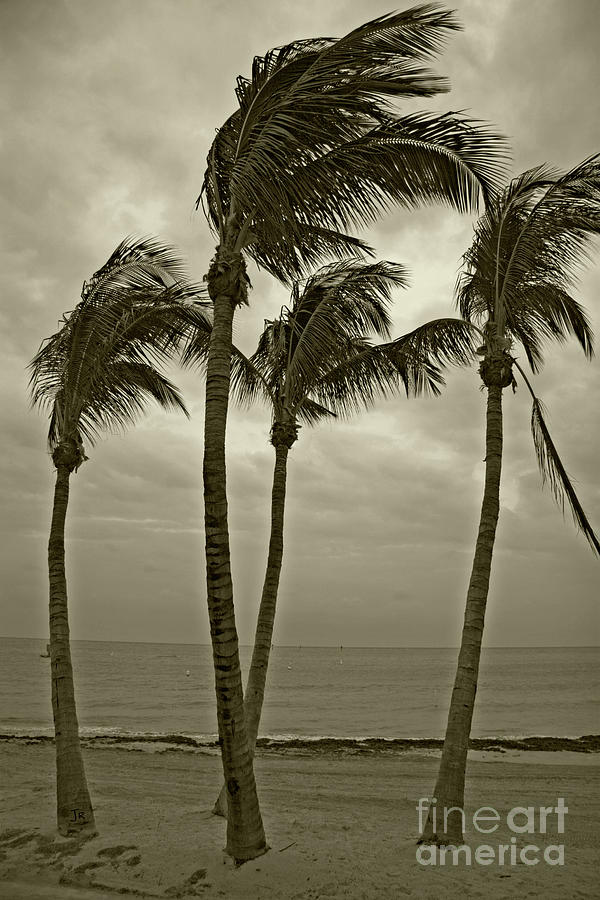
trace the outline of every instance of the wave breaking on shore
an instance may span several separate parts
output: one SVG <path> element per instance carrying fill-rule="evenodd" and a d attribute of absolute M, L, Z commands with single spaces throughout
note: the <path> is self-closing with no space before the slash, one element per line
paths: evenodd
<path fill-rule="evenodd" d="M 262 737 L 257 740 L 257 750 L 266 753 L 338 754 L 398 754 L 412 751 L 441 750 L 444 740 L 433 738 L 399 738 L 278 735 Z M 217 754 L 219 746 L 217 735 L 189 735 L 185 734 L 97 731 L 91 732 L 81 731 L 82 746 L 103 747 L 121 747 L 134 750 L 149 750 L 153 752 L 182 751 Z M 496 736 L 471 739 L 469 745 L 470 750 L 504 752 L 509 750 L 528 751 L 567 751 L 583 753 L 600 752 L 600 735 L 585 735 L 578 737 L 537 736 Z M 52 733 L 0 733 L 0 742 L 22 742 L 28 744 L 54 743 Z"/>

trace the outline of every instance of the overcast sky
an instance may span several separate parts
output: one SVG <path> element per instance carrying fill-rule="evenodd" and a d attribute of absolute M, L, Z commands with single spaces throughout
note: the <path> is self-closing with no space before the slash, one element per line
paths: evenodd
<path fill-rule="evenodd" d="M 2 506 L 0 635 L 47 636 L 47 542 L 55 472 L 45 448 L 47 419 L 28 408 L 26 366 L 43 338 L 55 332 L 60 315 L 78 302 L 81 286 L 126 234 L 154 234 L 182 249 L 195 280 L 205 273 L 215 246 L 203 216 L 194 211 L 211 137 L 233 108 L 235 77 L 249 73 L 252 57 L 284 42 L 317 35 L 338 36 L 392 7 L 363 0 L 252 0 L 230 3 L 212 0 L 3 0 L 0 11 L 2 133 L 0 179 L 1 213 L 1 486 Z M 349 421 L 304 428 L 290 455 L 285 554 L 275 643 L 376 646 L 457 646 L 481 503 L 485 400 L 475 368 L 450 372 L 440 399 L 390 400 Z M 67 566 L 73 639 L 209 642 L 205 596 L 201 488 L 203 389 L 198 375 L 175 373 L 192 415 L 191 421 L 154 410 L 125 435 L 109 436 L 87 452 L 90 458 L 73 478 L 67 529 Z M 469 110 L 511 137 L 514 175 L 542 161 L 566 168 L 600 149 L 600 2 L 588 0 L 457 0 L 456 7 L 465 31 L 453 35 L 434 69 L 450 78 L 453 92 L 405 109 Z M 488 646 L 586 645 L 598 643 L 598 565 L 586 542 L 541 486 L 529 430 L 530 405 L 524 390 L 505 394 L 505 449 L 502 495 L 485 639 Z M 269 412 L 232 410 L 228 428 L 228 479 L 234 584 L 240 641 L 251 642 L 266 557 L 273 451 L 268 442 Z M 411 288 L 398 294 L 394 310 L 395 336 L 435 316 L 451 314 L 456 268 L 471 239 L 473 219 L 433 206 L 420 212 L 391 214 L 366 235 L 381 257 L 400 262 L 411 271 Z M 572 345 L 552 347 L 535 387 L 550 411 L 550 428 L 589 516 L 600 530 L 600 494 L 597 477 L 600 369 Z M 251 306 L 237 315 L 236 341 L 251 352 L 265 317 L 276 315 L 287 294 L 251 264 Z M 598 252 L 576 291 L 599 330 L 600 256 Z"/>

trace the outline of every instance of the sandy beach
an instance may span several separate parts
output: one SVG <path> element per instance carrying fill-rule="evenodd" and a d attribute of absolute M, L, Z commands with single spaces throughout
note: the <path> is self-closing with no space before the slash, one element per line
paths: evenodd
<path fill-rule="evenodd" d="M 79 846 L 75 840 L 57 838 L 54 823 L 54 747 L 48 743 L 0 742 L 3 793 L 0 844 L 0 896 L 12 900 L 46 898 L 100 898 L 113 896 L 230 898 L 234 900 L 346 898 L 353 900 L 386 900 L 397 897 L 440 898 L 478 897 L 501 898 L 521 897 L 574 898 L 598 896 L 595 863 L 600 812 L 599 757 L 598 753 L 517 752 L 471 752 L 465 809 L 468 816 L 481 806 L 494 807 L 502 820 L 494 834 L 479 834 L 468 821 L 467 842 L 473 853 L 481 844 L 497 845 L 537 846 L 538 864 L 499 862 L 465 865 L 466 853 L 459 864 L 423 865 L 416 860 L 417 801 L 431 792 L 437 764 L 437 751 L 389 754 L 289 751 L 258 751 L 256 772 L 270 852 L 237 869 L 223 855 L 225 823 L 209 813 L 219 781 L 220 761 L 216 752 L 88 746 L 84 751 L 99 835 Z M 557 834 L 557 815 L 548 816 L 546 833 L 516 834 L 507 826 L 507 813 L 516 806 L 554 807 L 561 796 L 568 809 L 563 834 Z M 548 845 L 564 845 L 564 865 L 549 865 L 543 858 Z"/>

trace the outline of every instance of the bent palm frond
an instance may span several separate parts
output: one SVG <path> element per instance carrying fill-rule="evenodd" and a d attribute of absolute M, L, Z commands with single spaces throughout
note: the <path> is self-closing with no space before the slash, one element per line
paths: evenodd
<path fill-rule="evenodd" d="M 441 372 L 436 365 L 413 353 L 400 351 L 394 342 L 375 345 L 364 339 L 360 341 L 355 340 L 344 358 L 336 363 L 333 359 L 329 370 L 315 384 L 312 394 L 316 399 L 341 417 L 347 417 L 362 409 L 371 407 L 377 400 L 391 397 L 403 387 L 407 396 L 417 396 L 423 393 L 440 394 L 439 385 L 443 384 Z"/>
<path fill-rule="evenodd" d="M 329 223 L 337 227 L 358 226 L 364 221 L 372 222 L 393 203 L 408 208 L 439 201 L 461 211 L 476 210 L 478 194 L 483 185 L 485 199 L 489 200 L 504 171 L 504 164 L 499 152 L 502 142 L 498 135 L 485 129 L 481 123 L 458 114 L 435 115 L 419 113 L 392 119 L 337 147 L 307 165 L 294 185 L 295 197 L 304 190 L 318 216 L 328 216 Z"/>
<path fill-rule="evenodd" d="M 595 553 L 600 554 L 600 543 L 577 496 L 574 486 L 566 470 L 550 434 L 545 418 L 545 409 L 541 400 L 535 395 L 533 388 L 521 366 L 515 361 L 515 365 L 524 379 L 532 399 L 531 428 L 537 460 L 543 484 L 548 483 L 553 497 L 564 513 L 565 499 L 568 503 L 575 523 L 578 529 L 582 531 Z"/>
<path fill-rule="evenodd" d="M 321 38 L 300 41 L 268 51 L 265 56 L 255 58 L 251 78 L 238 78 L 236 91 L 239 107 L 236 139 L 229 151 L 234 159 L 242 161 L 233 178 L 252 180 L 252 174 L 268 163 L 268 152 L 289 156 L 290 143 L 296 144 L 300 154 L 311 154 L 356 134 L 380 115 L 382 99 L 402 94 L 413 96 L 429 96 L 447 88 L 445 81 L 416 65 L 415 60 L 434 55 L 442 49 L 448 31 L 459 29 L 452 13 L 431 3 L 401 12 L 379 17 L 358 27 L 341 39 Z"/>
<path fill-rule="evenodd" d="M 359 337 L 366 333 L 372 332 L 380 336 L 389 336 L 390 319 L 389 308 L 394 287 L 406 287 L 407 281 L 406 271 L 402 266 L 384 261 L 374 263 L 360 264 L 351 260 L 345 260 L 322 268 L 305 282 L 301 292 L 299 284 L 294 287 L 292 308 L 284 312 L 281 322 L 290 330 L 286 341 L 288 378 L 295 380 L 300 386 L 301 393 L 318 376 L 340 338 Z"/>
<path fill-rule="evenodd" d="M 416 359 L 425 359 L 440 365 L 468 365 L 473 361 L 475 353 L 475 344 L 480 340 L 480 332 L 473 324 L 462 319 L 446 317 L 429 321 L 410 332 L 394 340 L 391 345 L 407 355 L 414 355 Z"/>
<path fill-rule="evenodd" d="M 568 475 L 548 430 L 544 417 L 544 407 L 540 400 L 534 396 L 532 408 L 531 427 L 538 463 L 542 477 L 543 483 L 548 483 L 554 498 L 564 512 L 565 498 L 568 502 L 576 525 L 583 533 L 595 552 L 600 555 L 600 544 L 577 496 L 571 480 Z"/>
<path fill-rule="evenodd" d="M 445 203 L 462 212 L 477 209 L 477 198 L 482 186 L 486 199 L 494 190 L 504 169 L 500 155 L 501 139 L 476 122 L 457 115 L 447 116 L 413 115 L 375 126 L 363 134 L 327 149 L 323 154 L 285 172 L 278 170 L 273 176 L 277 181 L 277 188 L 273 189 L 266 166 L 252 185 L 252 232 L 255 238 L 247 247 L 248 254 L 281 278 L 283 271 L 298 276 L 316 261 L 318 248 L 301 240 L 309 223 L 314 222 L 330 230 L 345 230 L 373 223 L 394 204 L 409 208 L 433 202 Z M 303 254 L 310 248 L 310 257 L 305 259 Z"/>
<path fill-rule="evenodd" d="M 341 362 L 339 366 L 329 372 L 323 384 L 329 391 L 341 389 L 344 378 L 366 382 L 372 384 L 373 392 L 369 396 L 369 403 L 373 402 L 376 396 L 385 396 L 402 385 L 407 396 L 418 396 L 429 393 L 437 397 L 445 382 L 441 370 L 448 365 L 466 365 L 473 361 L 479 331 L 474 326 L 460 319 L 443 318 L 433 320 L 394 340 L 374 346 L 355 346 L 355 354 L 348 353 L 348 359 Z M 330 397 L 329 401 L 332 405 L 335 401 Z"/>
<path fill-rule="evenodd" d="M 227 227 L 237 229 L 236 250 L 243 249 L 259 265 L 287 283 L 310 270 L 325 255 L 343 256 L 359 248 L 347 235 L 334 235 L 371 222 L 392 202 L 408 206 L 440 200 L 460 210 L 475 209 L 480 190 L 487 199 L 493 194 L 503 172 L 506 149 L 503 139 L 481 124 L 458 114 L 400 116 L 395 104 L 403 97 L 430 96 L 446 89 L 448 85 L 420 63 L 440 51 L 449 33 L 459 27 L 452 13 L 435 4 L 426 4 L 371 20 L 340 39 L 326 38 L 294 42 L 255 59 L 251 77 L 237 79 L 238 108 L 219 130 L 210 149 L 200 198 L 207 218 L 222 240 Z"/>
<path fill-rule="evenodd" d="M 240 406 L 248 407 L 259 398 L 272 405 L 275 399 L 272 384 L 272 379 L 268 379 L 268 373 L 261 371 L 260 367 L 242 353 L 237 347 L 232 346 L 232 355 L 231 386 L 232 397 Z"/>
<path fill-rule="evenodd" d="M 336 418 L 336 413 L 319 403 L 309 398 L 305 398 L 300 404 L 297 410 L 297 416 L 298 420 L 307 424 L 313 426 L 326 419 Z"/>
<path fill-rule="evenodd" d="M 186 275 L 185 265 L 175 249 L 151 237 L 139 238 L 130 235 L 120 243 L 103 266 L 83 285 L 81 300 L 85 302 L 97 301 L 101 302 L 125 289 L 129 292 L 167 287 L 176 282 L 185 281 Z"/>

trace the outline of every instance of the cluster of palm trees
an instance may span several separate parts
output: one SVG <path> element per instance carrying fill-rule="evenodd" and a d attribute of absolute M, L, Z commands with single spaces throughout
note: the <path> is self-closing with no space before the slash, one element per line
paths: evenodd
<path fill-rule="evenodd" d="M 440 392 L 446 364 L 468 365 L 480 355 L 479 375 L 487 391 L 485 488 L 455 685 L 435 796 L 439 806 L 462 808 L 466 762 L 499 502 L 502 449 L 502 394 L 521 376 L 533 398 L 532 428 L 539 465 L 560 502 L 569 501 L 575 519 L 596 552 L 600 547 L 550 437 L 541 404 L 515 355 L 520 346 L 534 374 L 540 367 L 546 342 L 574 336 L 590 358 L 593 336 L 584 311 L 569 293 L 593 236 L 600 232 L 600 157 L 589 158 L 565 174 L 540 166 L 503 185 L 506 169 L 506 141 L 485 125 L 457 114 L 401 114 L 397 102 L 406 97 L 430 97 L 448 86 L 425 66 L 428 59 L 440 51 L 448 33 L 459 28 L 453 13 L 431 3 L 375 19 L 339 39 L 300 40 L 255 58 L 251 77 L 237 79 L 237 105 L 211 144 L 200 199 L 218 244 L 203 287 L 189 283 L 176 252 L 154 240 L 126 240 L 84 287 L 81 301 L 31 362 L 32 400 L 51 409 L 49 443 L 57 475 L 49 549 L 52 698 L 56 736 L 58 825 L 61 832 L 95 828 L 79 743 L 70 657 L 64 555 L 64 528 L 70 476 L 85 459 L 84 440 L 90 445 L 101 431 L 129 424 L 150 400 L 186 411 L 180 394 L 161 372 L 161 364 L 175 356 L 185 365 L 200 366 L 206 382 L 203 474 L 208 607 L 214 663 L 218 726 L 224 782 L 214 810 L 227 815 L 227 852 L 240 863 L 267 850 L 253 769 L 253 758 L 265 688 L 282 561 L 287 461 L 301 426 L 356 412 L 380 397 L 404 390 L 407 396 Z M 392 340 L 390 310 L 394 290 L 406 287 L 406 272 L 398 263 L 368 261 L 372 248 L 346 231 L 371 223 L 392 204 L 407 208 L 438 201 L 466 213 L 483 209 L 456 288 L 461 318 L 438 319 Z M 230 396 L 244 405 L 262 399 L 272 412 L 271 442 L 275 450 L 269 547 L 252 659 L 245 691 L 242 686 L 231 576 L 227 509 L 225 433 Z M 266 326 L 249 358 L 231 343 L 235 308 L 249 301 L 248 257 L 290 289 L 291 301 Z M 463 839 L 459 813 L 435 832 L 428 821 L 423 840 L 454 843 Z"/>

